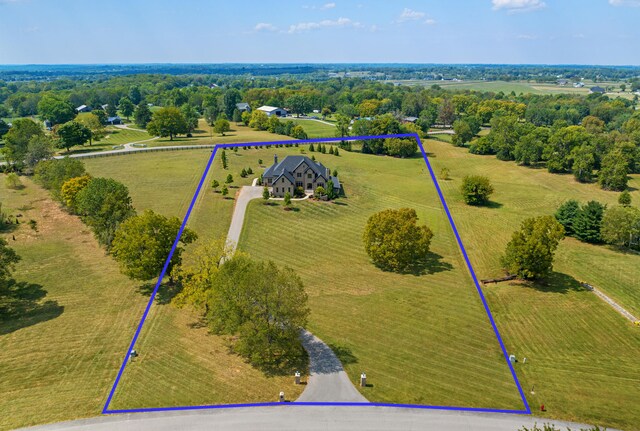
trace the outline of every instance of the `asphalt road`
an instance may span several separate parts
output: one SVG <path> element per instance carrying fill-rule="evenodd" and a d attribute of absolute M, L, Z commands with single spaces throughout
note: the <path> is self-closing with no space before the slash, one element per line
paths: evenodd
<path fill-rule="evenodd" d="M 587 426 L 526 416 L 509 414 L 490 414 L 366 406 L 302 406 L 291 403 L 283 406 L 220 409 L 177 412 L 166 412 L 111 415 L 89 419 L 28 428 L 29 431 L 79 431 L 83 430 L 100 431 L 202 431 L 206 430 L 227 431 L 398 431 L 416 430 L 433 431 L 516 431 L 525 426 L 531 428 L 536 422 L 540 427 L 544 423 L 552 423 L 564 431 L 566 427 L 576 430 Z"/>

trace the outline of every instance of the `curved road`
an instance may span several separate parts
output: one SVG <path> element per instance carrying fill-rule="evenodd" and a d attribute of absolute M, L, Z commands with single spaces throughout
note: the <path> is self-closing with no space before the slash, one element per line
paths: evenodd
<path fill-rule="evenodd" d="M 536 423 L 540 426 L 545 423 L 552 423 L 564 431 L 567 426 L 573 429 L 587 428 L 586 425 L 577 424 L 519 415 L 454 412 L 434 410 L 363 406 L 298 406 L 294 403 L 280 406 L 240 408 L 226 408 L 194 411 L 127 414 L 121 414 L 35 427 L 23 430 L 36 431 L 79 431 L 83 430 L 100 431 L 210 431 L 329 431 L 401 431 L 413 430 L 430 431 L 515 431 L 525 426 L 531 428 Z"/>

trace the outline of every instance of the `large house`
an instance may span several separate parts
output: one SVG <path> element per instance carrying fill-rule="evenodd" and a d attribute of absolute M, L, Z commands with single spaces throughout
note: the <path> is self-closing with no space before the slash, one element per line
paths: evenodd
<path fill-rule="evenodd" d="M 269 106 L 265 105 L 258 108 L 257 109 L 257 110 L 265 112 L 270 118 L 273 114 L 274 115 L 278 117 L 286 117 L 288 113 L 285 109 L 277 107 Z"/>
<path fill-rule="evenodd" d="M 251 112 L 251 108 L 249 104 L 245 102 L 241 102 L 236 104 L 236 107 L 240 113 L 242 113 L 246 111 L 249 112 Z"/>
<path fill-rule="evenodd" d="M 276 154 L 274 157 L 274 164 L 268 168 L 263 174 L 263 183 L 265 187 L 271 188 L 272 195 L 276 197 L 283 197 L 287 192 L 293 195 L 296 188 L 301 187 L 309 194 L 313 193 L 317 187 L 321 187 L 326 188 L 328 182 L 332 180 L 336 194 L 340 191 L 340 183 L 337 177 L 332 177 L 329 169 L 325 167 L 320 163 L 305 156 L 288 156 L 279 162 Z"/>
<path fill-rule="evenodd" d="M 603 94 L 605 93 L 605 89 L 599 86 L 595 86 L 590 88 L 590 93 L 596 93 Z"/>

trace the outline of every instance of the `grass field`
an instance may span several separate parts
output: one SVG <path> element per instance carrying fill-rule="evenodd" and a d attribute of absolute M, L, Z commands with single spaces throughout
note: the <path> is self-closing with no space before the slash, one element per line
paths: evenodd
<path fill-rule="evenodd" d="M 624 254 L 603 246 L 593 246 L 568 238 L 560 243 L 554 268 L 555 272 L 549 283 L 530 286 L 504 284 L 487 286 L 484 290 L 508 349 L 521 357 L 528 357 L 527 364 L 518 366 L 517 371 L 533 409 L 545 404 L 548 412 L 539 414 L 602 424 L 629 430 L 640 430 L 640 412 L 637 401 L 640 397 L 640 368 L 636 356 L 640 348 L 640 331 L 593 294 L 580 288 L 578 281 L 586 281 L 599 287 L 630 310 L 638 310 L 640 305 L 640 255 Z M 452 181 L 440 182 L 477 274 L 482 278 L 500 275 L 499 257 L 513 232 L 524 218 L 544 214 L 551 214 L 560 203 L 571 198 L 585 201 L 593 199 L 612 205 L 619 194 L 600 190 L 596 184 L 587 185 L 576 183 L 571 175 L 552 175 L 541 169 L 530 169 L 516 166 L 513 162 L 502 162 L 490 156 L 476 156 L 468 154 L 467 150 L 429 139 L 425 144 L 437 173 L 443 167 L 450 169 Z M 469 174 L 489 175 L 496 190 L 491 208 L 469 207 L 462 202 L 458 189 L 462 177 Z M 635 175 L 630 182 L 634 203 L 640 203 L 640 177 Z M 535 396 L 529 393 L 535 385 Z"/>
<path fill-rule="evenodd" d="M 289 117 L 284 121 L 291 121 L 302 126 L 307 134 L 309 138 L 330 137 L 335 137 L 336 133 L 336 127 L 331 125 L 326 124 L 319 121 L 312 120 L 298 119 L 294 117 Z"/>
<path fill-rule="evenodd" d="M 295 268 L 302 277 L 310 297 L 311 314 L 309 329 L 326 342 L 336 347 L 343 359 L 348 373 L 354 381 L 364 369 L 373 387 L 364 388 L 363 393 L 370 401 L 399 403 L 500 408 L 523 408 L 516 388 L 458 248 L 422 159 L 395 159 L 344 152 L 340 157 L 315 154 L 330 169 L 337 169 L 348 195 L 338 203 L 308 202 L 296 204 L 299 211 L 284 212 L 281 207 L 264 205 L 257 200 L 250 204 L 239 247 L 255 256 L 266 257 Z M 361 237 L 367 218 L 377 210 L 402 207 L 415 207 L 421 220 L 435 231 L 431 260 L 424 275 L 401 275 L 382 272 L 371 264 L 363 249 Z M 279 157 L 284 157 L 288 151 L 278 148 Z M 274 242 L 287 244 L 274 250 Z"/>

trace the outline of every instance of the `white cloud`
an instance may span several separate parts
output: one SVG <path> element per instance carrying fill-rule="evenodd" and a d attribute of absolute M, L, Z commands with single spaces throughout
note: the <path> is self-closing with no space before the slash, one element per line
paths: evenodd
<path fill-rule="evenodd" d="M 434 19 L 429 18 L 424 21 L 425 24 L 430 25 L 434 25 L 438 22 Z"/>
<path fill-rule="evenodd" d="M 640 7 L 640 0 L 609 0 L 609 4 L 615 6 L 625 6 L 636 7 Z"/>
<path fill-rule="evenodd" d="M 536 35 L 526 34 L 520 34 L 516 36 L 518 38 L 516 39 L 530 40 L 534 40 L 538 38 Z"/>
<path fill-rule="evenodd" d="M 278 30 L 277 27 L 270 23 L 258 23 L 254 28 L 254 30 L 259 32 L 261 31 L 265 31 L 274 32 Z"/>
<path fill-rule="evenodd" d="M 336 3 L 332 2 L 328 3 L 327 3 L 320 7 L 320 9 L 324 10 L 328 9 L 332 9 L 336 7 Z"/>
<path fill-rule="evenodd" d="M 399 22 L 412 21 L 419 20 L 425 18 L 426 14 L 423 12 L 416 11 L 408 8 L 405 8 L 400 15 L 396 21 Z"/>
<path fill-rule="evenodd" d="M 336 20 L 324 20 L 317 22 L 306 22 L 302 23 L 294 24 L 289 27 L 288 33 L 297 33 L 320 29 L 322 28 L 337 27 L 343 27 L 361 28 L 364 26 L 360 23 L 352 20 L 348 18 L 341 17 Z"/>
<path fill-rule="evenodd" d="M 493 8 L 495 10 L 507 10 L 509 13 L 528 12 L 546 7 L 546 3 L 541 0 L 492 0 Z"/>

